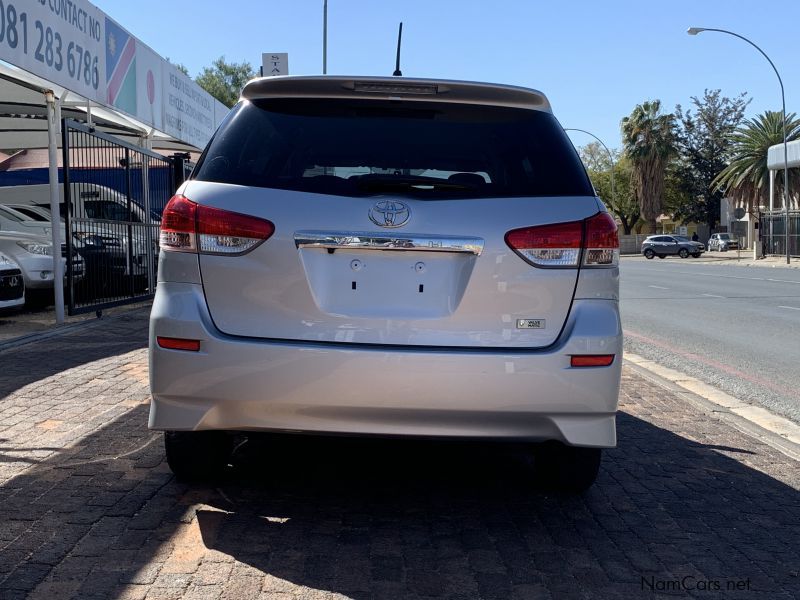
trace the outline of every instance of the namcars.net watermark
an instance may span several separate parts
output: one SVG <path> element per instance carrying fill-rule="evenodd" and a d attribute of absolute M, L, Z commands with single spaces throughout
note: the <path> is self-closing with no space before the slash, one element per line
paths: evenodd
<path fill-rule="evenodd" d="M 661 592 L 673 592 L 706 591 L 710 592 L 729 591 L 751 591 L 751 585 L 750 578 L 742 579 L 704 579 L 688 575 L 681 578 L 658 578 L 654 576 L 642 576 L 640 585 L 642 590 Z"/>

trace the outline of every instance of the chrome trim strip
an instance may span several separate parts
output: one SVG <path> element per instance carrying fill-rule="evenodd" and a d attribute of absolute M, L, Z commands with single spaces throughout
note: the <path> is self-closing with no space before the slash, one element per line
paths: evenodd
<path fill-rule="evenodd" d="M 389 234 L 383 234 L 379 232 L 334 232 L 312 231 L 299 231 L 294 234 L 296 248 L 348 249 L 406 251 L 419 251 L 469 253 L 478 256 L 482 253 L 485 243 L 483 239 L 470 237 L 452 237 L 431 235 L 411 234 L 400 235 L 396 232 Z"/>

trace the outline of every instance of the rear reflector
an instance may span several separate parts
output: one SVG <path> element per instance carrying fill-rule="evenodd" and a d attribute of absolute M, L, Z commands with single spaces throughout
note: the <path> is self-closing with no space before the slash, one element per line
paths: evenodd
<path fill-rule="evenodd" d="M 162 249 L 170 251 L 199 252 L 205 254 L 241 254 L 251 250 L 270 237 L 274 232 L 274 226 L 269 220 L 220 209 L 196 204 L 182 195 L 176 195 L 167 204 L 162 215 L 160 234 L 160 244 Z"/>
<path fill-rule="evenodd" d="M 608 213 L 599 213 L 585 220 L 530 227 L 509 231 L 505 237 L 506 244 L 525 260 L 534 266 L 557 268 L 577 267 L 583 254 L 583 265 L 588 267 L 617 265 L 619 257 L 619 245 L 616 222 Z"/>
<path fill-rule="evenodd" d="M 571 356 L 571 367 L 598 367 L 611 365 L 614 361 L 615 355 L 611 354 L 612 355 L 575 355 Z"/>
<path fill-rule="evenodd" d="M 160 347 L 168 349 L 191 351 L 199 351 L 200 347 L 200 341 L 198 340 L 157 336 L 157 342 Z"/>

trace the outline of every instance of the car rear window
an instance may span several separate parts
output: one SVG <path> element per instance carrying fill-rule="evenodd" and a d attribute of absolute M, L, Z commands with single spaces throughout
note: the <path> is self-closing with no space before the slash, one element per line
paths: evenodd
<path fill-rule="evenodd" d="M 593 196 L 594 191 L 578 156 L 557 120 L 548 112 L 522 109 L 420 102 L 317 99 L 274 99 L 240 103 L 234 108 L 208 145 L 192 177 L 197 180 L 347 196 L 377 195 L 389 193 L 426 199 L 482 197 Z"/>

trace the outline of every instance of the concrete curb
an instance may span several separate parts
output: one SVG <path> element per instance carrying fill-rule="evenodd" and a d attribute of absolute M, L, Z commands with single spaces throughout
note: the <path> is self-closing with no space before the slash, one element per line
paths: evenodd
<path fill-rule="evenodd" d="M 675 370 L 662 366 L 638 355 L 625 352 L 624 361 L 630 368 L 650 381 L 668 390 L 701 409 L 708 411 L 725 420 L 741 431 L 764 442 L 795 460 L 800 461 L 800 426 L 792 421 L 763 408 L 741 401 L 697 379 Z"/>
<path fill-rule="evenodd" d="M 787 265 L 784 258 L 768 257 L 764 259 L 754 260 L 752 257 L 752 251 L 749 251 L 749 255 L 745 258 L 744 254 L 739 261 L 735 256 L 718 256 L 725 253 L 713 253 L 709 256 L 706 252 L 701 258 L 688 260 L 687 259 L 686 264 L 743 267 L 773 268 L 784 269 L 800 269 L 800 259 L 793 258 L 791 264 Z M 639 253 L 621 255 L 621 258 L 631 260 L 647 260 Z"/>

